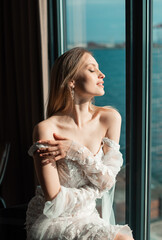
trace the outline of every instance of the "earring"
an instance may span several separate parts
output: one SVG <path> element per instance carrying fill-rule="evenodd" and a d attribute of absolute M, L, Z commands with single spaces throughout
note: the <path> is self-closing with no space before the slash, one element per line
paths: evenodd
<path fill-rule="evenodd" d="M 73 88 L 72 86 L 71 91 L 72 100 L 74 100 L 74 86 Z"/>

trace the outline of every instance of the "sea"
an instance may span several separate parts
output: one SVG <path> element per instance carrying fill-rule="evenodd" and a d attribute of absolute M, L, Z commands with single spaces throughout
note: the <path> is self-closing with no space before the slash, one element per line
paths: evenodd
<path fill-rule="evenodd" d="M 99 65 L 100 70 L 105 74 L 104 84 L 105 88 L 105 96 L 95 97 L 95 105 L 100 106 L 111 106 L 117 109 L 120 113 L 122 117 L 122 122 L 120 142 L 121 150 L 125 163 L 126 157 L 125 147 L 126 145 L 126 68 L 126 53 L 125 48 L 110 48 L 108 49 L 96 49 L 90 50 L 93 54 Z M 162 127 L 162 48 L 153 48 L 152 57 L 152 80 L 151 87 L 152 91 L 151 98 L 151 145 L 151 164 L 152 168 L 151 171 L 153 180 L 162 183 Z"/>

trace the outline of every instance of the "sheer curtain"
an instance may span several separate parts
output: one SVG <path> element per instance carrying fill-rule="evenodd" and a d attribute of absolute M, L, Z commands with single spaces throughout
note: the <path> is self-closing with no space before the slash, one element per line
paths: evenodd
<path fill-rule="evenodd" d="M 41 46 L 42 64 L 42 74 L 43 92 L 44 112 L 44 117 L 46 117 L 46 109 L 48 97 L 49 79 L 49 69 L 48 52 L 48 14 L 47 5 L 47 1 L 41 0 L 39 0 L 39 10 L 40 24 L 41 42 Z"/>

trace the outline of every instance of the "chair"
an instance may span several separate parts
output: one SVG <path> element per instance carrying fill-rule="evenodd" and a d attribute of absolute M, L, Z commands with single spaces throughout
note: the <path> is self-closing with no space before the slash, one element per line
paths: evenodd
<path fill-rule="evenodd" d="M 24 225 L 26 216 L 27 204 L 23 204 L 15 206 L 10 207 L 6 207 L 6 204 L 1 195 L 0 197 L 0 239 L 3 240 L 18 239 L 25 240 L 26 238 L 26 232 L 24 228 L 25 227 Z M 10 143 L 0 144 L 0 186 L 1 188 L 2 184 L 5 174 L 10 152 Z"/>
<path fill-rule="evenodd" d="M 1 144 L 0 147 L 0 187 L 1 187 L 5 173 L 8 161 L 10 149 L 10 143 L 4 143 L 6 144 Z M 1 207 L 6 208 L 6 204 L 3 198 L 0 195 L 0 209 Z"/>

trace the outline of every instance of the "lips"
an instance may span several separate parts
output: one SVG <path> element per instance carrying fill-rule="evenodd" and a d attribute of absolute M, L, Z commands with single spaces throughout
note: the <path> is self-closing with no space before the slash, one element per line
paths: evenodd
<path fill-rule="evenodd" d="M 98 86 L 105 87 L 103 86 L 104 82 L 104 81 L 101 81 L 97 83 Z"/>

